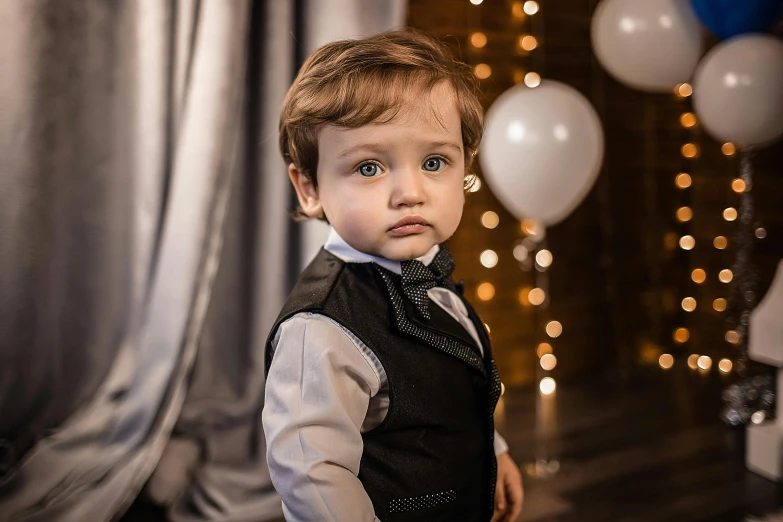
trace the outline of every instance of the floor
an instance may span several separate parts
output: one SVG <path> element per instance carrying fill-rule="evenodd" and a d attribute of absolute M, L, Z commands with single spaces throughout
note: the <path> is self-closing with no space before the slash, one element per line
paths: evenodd
<path fill-rule="evenodd" d="M 730 381 L 714 372 L 703 376 L 684 367 L 666 372 L 657 368 L 639 372 L 628 378 L 606 377 L 559 388 L 553 396 L 540 401 L 537 409 L 535 394 L 515 390 L 505 395 L 499 429 L 507 435 L 515 459 L 529 472 L 542 471 L 543 478 L 528 476 L 526 480 L 527 499 L 521 520 L 543 522 L 734 522 L 780 509 L 783 504 L 783 488 L 744 469 L 744 429 L 728 428 L 719 419 L 721 389 Z M 547 478 L 546 468 L 558 468 L 557 473 Z M 544 465 L 547 461 L 556 461 L 555 465 Z M 530 463 L 543 460 L 537 467 Z"/>
<path fill-rule="evenodd" d="M 521 522 L 740 522 L 750 515 L 760 515 L 783 509 L 783 487 L 746 471 L 744 467 L 744 430 L 725 426 L 719 419 L 720 391 L 731 379 L 716 374 L 702 375 L 683 368 L 666 371 L 651 368 L 623 378 L 615 374 L 559 386 L 554 395 L 542 398 L 531 389 L 508 389 L 499 405 L 496 425 L 509 441 L 512 455 L 525 471 L 526 499 Z M 137 503 L 121 522 L 163 521 L 162 514 L 149 507 Z"/>

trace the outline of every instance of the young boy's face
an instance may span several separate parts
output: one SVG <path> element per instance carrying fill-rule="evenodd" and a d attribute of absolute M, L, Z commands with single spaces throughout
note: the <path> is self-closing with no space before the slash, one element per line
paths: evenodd
<path fill-rule="evenodd" d="M 453 235 L 460 221 L 464 203 L 464 185 L 465 167 L 460 118 L 452 89 L 442 81 L 428 93 L 413 92 L 397 117 L 389 123 L 375 123 L 353 129 L 327 125 L 319 133 L 318 189 L 300 185 L 292 174 L 303 209 L 309 216 L 318 216 L 324 213 L 339 235 L 352 247 L 364 253 L 401 261 L 422 256 L 434 245 L 444 241 Z"/>

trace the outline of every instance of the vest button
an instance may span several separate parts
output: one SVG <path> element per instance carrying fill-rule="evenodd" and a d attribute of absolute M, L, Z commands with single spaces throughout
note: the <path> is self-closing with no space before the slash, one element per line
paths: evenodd
<path fill-rule="evenodd" d="M 4 439 L 0 439 L 0 476 L 1 476 L 7 473 L 15 463 L 16 459 L 16 453 L 10 441 Z"/>

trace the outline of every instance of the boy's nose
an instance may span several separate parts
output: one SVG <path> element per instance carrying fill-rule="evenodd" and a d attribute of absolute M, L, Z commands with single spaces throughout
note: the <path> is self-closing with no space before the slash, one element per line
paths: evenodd
<path fill-rule="evenodd" d="M 404 168 L 393 174 L 393 179 L 394 187 L 392 193 L 391 203 L 394 208 L 398 207 L 413 206 L 423 204 L 426 200 L 423 185 L 423 176 L 417 169 L 411 168 Z"/>

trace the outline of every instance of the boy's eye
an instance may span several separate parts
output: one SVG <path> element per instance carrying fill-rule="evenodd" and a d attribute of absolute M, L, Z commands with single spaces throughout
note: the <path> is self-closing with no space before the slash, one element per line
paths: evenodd
<path fill-rule="evenodd" d="M 359 166 L 359 172 L 362 176 L 367 177 L 371 177 L 375 176 L 378 172 L 378 166 L 373 163 L 367 163 Z"/>
<path fill-rule="evenodd" d="M 424 170 L 435 172 L 441 169 L 443 164 L 443 160 L 439 158 L 430 158 L 425 161 L 423 166 Z"/>

